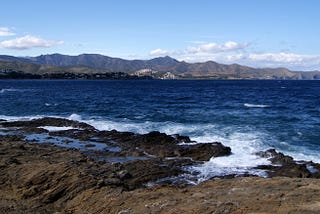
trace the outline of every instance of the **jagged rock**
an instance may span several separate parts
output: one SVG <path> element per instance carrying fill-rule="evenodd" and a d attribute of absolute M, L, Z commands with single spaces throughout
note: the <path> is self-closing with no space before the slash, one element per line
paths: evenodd
<path fill-rule="evenodd" d="M 259 166 L 256 168 L 266 170 L 269 177 L 274 177 L 279 176 L 303 178 L 311 177 L 312 173 L 308 170 L 306 164 L 302 163 L 297 163 L 293 158 L 275 150 L 276 149 L 271 149 L 264 152 L 260 152 L 256 154 L 261 157 L 268 158 L 268 160 L 270 160 L 273 165 L 267 165 Z"/>
<path fill-rule="evenodd" d="M 216 143 L 207 143 L 191 145 L 187 145 L 179 146 L 175 152 L 178 156 L 185 157 L 190 157 L 194 160 L 199 161 L 206 161 L 210 160 L 210 158 L 214 157 L 230 155 L 231 153 L 231 148 L 229 147 L 224 146 L 220 143 L 218 142 L 214 142 Z"/>
<path fill-rule="evenodd" d="M 278 152 L 274 149 L 269 149 L 269 150 L 256 153 L 259 156 L 265 158 L 267 158 L 272 162 L 270 163 L 283 165 L 290 164 L 294 164 L 295 162 L 292 157 L 282 154 L 284 153 Z"/>

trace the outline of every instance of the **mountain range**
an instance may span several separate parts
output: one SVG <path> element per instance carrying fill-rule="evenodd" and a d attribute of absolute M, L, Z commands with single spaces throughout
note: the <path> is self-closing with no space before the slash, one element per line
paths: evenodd
<path fill-rule="evenodd" d="M 82 54 L 77 56 L 73 56 L 58 54 L 52 54 L 50 55 L 43 55 L 35 57 L 17 57 L 5 55 L 0 55 L 0 72 L 7 72 L 11 71 L 36 75 L 55 74 L 67 73 L 76 74 L 101 74 L 113 72 L 114 73 L 125 73 L 129 75 L 148 76 L 155 78 L 186 79 L 202 78 L 203 79 L 304 79 L 311 80 L 320 79 L 320 71 L 291 71 L 285 68 L 254 68 L 237 64 L 226 65 L 211 61 L 200 63 L 188 63 L 184 61 L 179 61 L 168 56 L 164 57 L 160 57 L 148 60 L 128 60 L 96 54 Z"/>

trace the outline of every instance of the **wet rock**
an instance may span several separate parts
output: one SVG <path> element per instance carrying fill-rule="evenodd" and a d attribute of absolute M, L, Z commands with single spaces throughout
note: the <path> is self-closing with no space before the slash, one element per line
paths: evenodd
<path fill-rule="evenodd" d="M 278 152 L 274 149 L 270 149 L 268 150 L 263 152 L 259 152 L 255 154 L 257 155 L 264 158 L 268 158 L 268 160 L 270 160 L 272 164 L 278 164 L 282 165 L 291 164 L 295 164 L 295 162 L 292 157 L 282 154 L 284 153 Z"/>
<path fill-rule="evenodd" d="M 76 121 L 69 120 L 67 119 L 60 118 L 44 117 L 46 118 L 35 119 L 28 121 L 22 121 L 4 122 L 0 124 L 4 127 L 26 127 L 31 128 L 31 127 L 50 126 L 55 126 L 60 127 L 71 126 L 75 128 L 85 129 L 90 130 L 94 130 L 96 129 L 92 126 L 85 123 L 80 122 Z"/>
<path fill-rule="evenodd" d="M 178 168 L 171 168 L 166 165 L 163 165 L 162 162 L 155 160 L 138 160 L 129 162 L 123 164 L 123 168 L 132 176 L 124 181 L 124 184 L 127 189 L 130 190 L 138 188 L 144 186 L 146 183 L 158 180 L 158 179 L 167 177 L 176 176 L 181 173 L 182 173 L 182 170 Z"/>
<path fill-rule="evenodd" d="M 86 129 L 81 130 L 75 129 L 71 129 L 69 130 L 65 130 L 50 132 L 49 133 L 50 136 L 56 136 L 67 137 L 84 141 L 91 141 L 91 138 L 95 137 L 97 135 L 97 131 L 96 130 Z"/>
<path fill-rule="evenodd" d="M 268 165 L 258 166 L 257 169 L 261 169 L 266 170 L 267 173 L 269 177 L 283 176 L 287 177 L 296 178 L 307 178 L 312 176 L 312 173 L 307 169 L 307 165 L 303 163 L 299 163 L 295 161 L 292 157 L 282 154 L 284 153 L 278 152 L 274 149 L 271 149 L 264 152 L 261 152 L 257 153 L 257 155 L 264 158 L 268 158 L 268 160 L 270 160 L 273 165 Z"/>
<path fill-rule="evenodd" d="M 24 142 L 2 140 L 0 142 L 1 167 L 0 180 L 0 213 L 117 213 L 126 211 L 134 213 L 260 213 L 264 212 L 277 213 L 319 213 L 320 180 L 316 179 L 294 178 L 267 178 L 247 177 L 227 176 L 205 182 L 196 186 L 190 186 L 175 184 L 149 187 L 145 188 L 146 183 L 183 173 L 181 166 L 188 163 L 193 165 L 191 158 L 182 157 L 166 158 L 151 158 L 147 160 L 130 161 L 123 163 L 111 163 L 101 162 L 86 156 L 77 150 L 67 149 L 47 144 L 28 144 Z M 290 172 L 292 177 L 307 177 L 309 172 L 318 173 L 320 168 L 318 164 L 307 162 L 292 163 L 289 158 L 279 155 L 281 161 L 277 160 L 277 165 L 265 166 L 265 169 L 279 174 L 281 170 Z M 270 159 L 278 155 L 277 151 L 265 153 Z M 126 133 L 127 139 L 132 138 L 132 134 Z M 173 143 L 176 147 L 168 147 L 178 149 L 180 145 Z M 209 145 L 204 144 L 201 150 L 206 149 Z M 181 152 L 187 152 L 183 146 Z M 130 145 L 129 140 L 123 145 Z M 288 176 L 288 173 L 280 176 Z"/>
<path fill-rule="evenodd" d="M 164 133 L 156 132 L 156 131 L 141 135 L 125 132 L 127 133 L 120 133 L 113 131 L 108 133 L 109 138 L 111 138 L 119 143 L 126 152 L 130 151 L 133 153 L 136 151 L 142 152 L 162 158 L 171 157 L 189 157 L 197 161 L 208 161 L 212 157 L 222 156 L 230 154 L 231 149 L 222 145 L 221 143 L 211 143 L 188 145 L 180 145 L 181 142 L 191 142 L 189 137 L 177 135 L 171 136 Z"/>
<path fill-rule="evenodd" d="M 127 170 L 123 170 L 121 171 L 120 171 L 117 173 L 118 177 L 122 180 L 127 179 L 132 177 L 132 176 Z"/>
<path fill-rule="evenodd" d="M 191 141 L 189 137 L 188 136 L 184 136 L 177 134 L 173 134 L 175 135 L 171 135 L 172 137 L 176 139 L 179 143 L 191 143 L 196 141 Z"/>
<path fill-rule="evenodd" d="M 16 141 L 20 141 L 24 138 L 23 137 L 22 135 L 0 135 L 0 141 L 10 141 L 8 142 Z"/>
<path fill-rule="evenodd" d="M 197 161 L 207 161 L 211 159 L 209 158 L 216 157 L 230 155 L 231 153 L 231 148 L 225 146 L 218 142 L 214 142 L 216 143 L 207 143 L 191 145 L 187 145 L 179 146 L 175 152 L 180 156 L 185 157 L 189 157 Z"/>

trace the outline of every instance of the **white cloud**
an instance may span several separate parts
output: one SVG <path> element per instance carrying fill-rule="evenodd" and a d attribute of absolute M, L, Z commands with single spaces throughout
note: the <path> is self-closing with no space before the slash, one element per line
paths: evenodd
<path fill-rule="evenodd" d="M 162 56 L 171 54 L 171 52 L 166 50 L 160 49 L 154 49 L 156 50 L 152 50 L 150 53 L 151 56 Z"/>
<path fill-rule="evenodd" d="M 195 54 L 196 53 L 209 53 L 220 52 L 233 51 L 246 48 L 248 45 L 249 47 L 249 43 L 238 43 L 233 41 L 229 41 L 227 42 L 222 44 L 214 43 L 207 43 L 199 45 L 195 47 L 188 47 L 186 50 L 186 52 Z"/>
<path fill-rule="evenodd" d="M 0 37 L 12 36 L 15 35 L 13 32 L 11 32 L 9 28 L 5 27 L 0 27 Z"/>
<path fill-rule="evenodd" d="M 215 61 L 219 63 L 231 64 L 236 63 L 253 67 L 261 67 L 259 68 L 269 67 L 273 68 L 278 67 L 285 67 L 292 70 L 320 70 L 320 55 L 305 55 L 290 53 L 263 53 L 259 54 L 253 53 L 203 53 L 199 54 L 189 54 L 178 56 L 178 60 L 183 60 L 189 62 L 196 62 Z"/>
<path fill-rule="evenodd" d="M 249 43 L 238 43 L 233 41 L 229 41 L 227 42 L 222 44 L 214 43 L 205 43 L 199 42 L 198 44 L 200 45 L 196 46 L 190 46 L 186 48 L 183 50 L 175 50 L 171 51 L 167 50 L 159 49 L 152 50 L 150 53 L 151 56 L 157 56 L 172 55 L 181 56 L 189 54 L 206 54 L 211 53 L 228 52 L 237 50 L 244 49 L 248 46 L 249 46 Z"/>
<path fill-rule="evenodd" d="M 47 40 L 37 37 L 29 35 L 27 35 L 25 36 L 10 40 L 7 40 L 0 42 L 0 48 L 3 49 L 10 49 L 21 50 L 33 48 L 38 47 L 50 47 L 63 44 L 63 41 L 55 41 Z"/>
<path fill-rule="evenodd" d="M 310 55 L 293 53 L 283 52 L 255 53 L 250 53 L 250 48 L 248 51 L 247 47 L 251 44 L 249 43 L 238 43 L 233 41 L 229 41 L 224 43 L 208 43 L 198 44 L 194 46 L 189 46 L 182 50 L 170 50 L 157 49 L 149 53 L 153 56 L 169 55 L 176 58 L 181 61 L 191 62 L 189 63 L 198 62 L 215 61 L 219 63 L 230 64 L 236 63 L 239 64 L 254 67 L 258 67 L 263 68 L 268 67 L 272 68 L 279 67 L 284 67 L 293 70 L 301 71 L 320 70 L 320 55 Z"/>
<path fill-rule="evenodd" d="M 249 63 L 253 63 L 257 64 L 261 67 L 286 67 L 295 70 L 313 70 L 317 69 L 320 70 L 320 55 L 307 55 L 291 53 L 285 53 L 279 52 L 281 53 L 272 53 L 252 54 L 248 54 L 245 60 L 249 62 Z"/>
<path fill-rule="evenodd" d="M 300 63 L 304 61 L 309 59 L 309 60 L 314 58 L 314 56 L 302 55 L 290 53 L 265 53 L 263 54 L 249 54 L 248 58 L 251 60 L 255 61 L 274 62 L 293 63 Z"/>

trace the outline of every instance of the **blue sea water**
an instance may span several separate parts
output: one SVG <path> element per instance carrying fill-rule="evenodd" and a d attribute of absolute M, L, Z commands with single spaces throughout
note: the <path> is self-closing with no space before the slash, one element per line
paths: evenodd
<path fill-rule="evenodd" d="M 310 160 L 320 163 L 320 81 L 233 81 L 211 80 L 165 81 L 150 80 L 144 81 L 97 81 L 61 80 L 0 80 L 0 119 L 13 120 L 27 119 L 48 116 L 57 116 L 86 122 L 101 130 L 109 130 L 130 131 L 138 133 L 145 133 L 155 130 L 169 134 L 177 134 L 187 135 L 200 143 L 218 141 L 231 147 L 233 153 L 230 157 L 218 158 L 213 158 L 208 162 L 192 169 L 202 173 L 204 177 L 217 173 L 224 174 L 232 172 L 244 172 L 257 165 L 268 161 L 258 157 L 253 153 L 272 148 L 291 156 L 298 160 Z"/>

